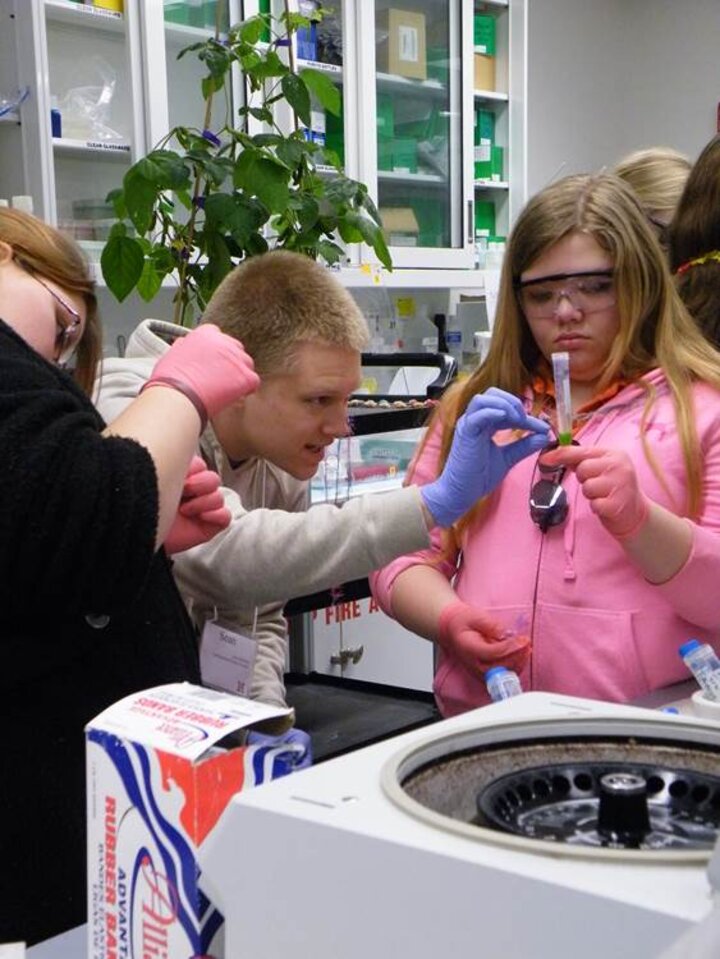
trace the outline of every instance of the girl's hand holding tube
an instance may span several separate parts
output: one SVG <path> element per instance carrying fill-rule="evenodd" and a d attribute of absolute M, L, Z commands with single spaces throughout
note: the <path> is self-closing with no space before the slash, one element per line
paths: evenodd
<path fill-rule="evenodd" d="M 564 466 L 574 470 L 583 494 L 589 502 L 590 507 L 608 531 L 619 540 L 631 539 L 644 527 L 650 512 L 650 502 L 640 489 L 635 468 L 625 451 L 592 447 L 567 446 L 558 448 L 542 456 L 543 463 L 552 466 Z"/>
<path fill-rule="evenodd" d="M 438 624 L 438 644 L 450 655 L 457 660 L 472 674 L 483 673 L 494 666 L 502 665 L 519 673 L 525 665 L 530 652 L 529 636 L 509 635 L 501 625 L 479 610 L 457 599 L 442 609 Z"/>

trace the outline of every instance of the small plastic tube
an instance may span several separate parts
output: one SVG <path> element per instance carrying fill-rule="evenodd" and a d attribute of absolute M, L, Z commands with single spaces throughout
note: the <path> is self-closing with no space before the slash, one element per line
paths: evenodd
<path fill-rule="evenodd" d="M 565 352 L 552 353 L 552 360 L 556 402 L 557 424 L 558 445 L 570 445 L 572 441 L 572 405 L 570 388 L 569 353 Z"/>

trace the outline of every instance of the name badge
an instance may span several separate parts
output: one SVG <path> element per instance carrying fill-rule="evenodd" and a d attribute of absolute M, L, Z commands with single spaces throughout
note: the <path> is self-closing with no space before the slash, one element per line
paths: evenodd
<path fill-rule="evenodd" d="M 200 664 L 202 680 L 205 685 L 240 695 L 249 697 L 258 643 L 253 638 L 229 629 L 215 622 L 207 622 L 203 628 L 200 649 Z"/>

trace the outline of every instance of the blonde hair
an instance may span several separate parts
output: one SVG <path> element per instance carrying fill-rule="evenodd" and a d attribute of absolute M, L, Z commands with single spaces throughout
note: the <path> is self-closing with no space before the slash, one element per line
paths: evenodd
<path fill-rule="evenodd" d="M 692 167 L 690 159 L 675 149 L 667 147 L 653 147 L 634 152 L 623 158 L 616 166 L 613 172 L 627 183 L 634 191 L 647 216 L 654 216 L 667 225 L 672 218 Z"/>
<path fill-rule="evenodd" d="M 253 359 L 257 370 L 261 375 L 286 369 L 292 361 L 296 346 L 301 342 L 318 341 L 361 352 L 368 346 L 369 338 L 367 323 L 353 298 L 328 269 L 305 255 L 285 250 L 275 250 L 246 260 L 226 276 L 213 295 L 203 317 L 203 322 L 214 322 L 225 332 L 240 340 Z"/>
<path fill-rule="evenodd" d="M 655 366 L 663 370 L 673 397 L 688 483 L 688 511 L 696 515 L 701 499 L 701 468 L 690 390 L 692 381 L 704 381 L 720 389 L 720 356 L 705 340 L 680 300 L 658 243 L 631 189 L 613 174 L 570 176 L 546 188 L 529 201 L 512 231 L 502 271 L 493 336 L 487 359 L 473 374 L 446 394 L 436 414 L 442 422 L 441 462 L 447 459 L 455 424 L 473 396 L 494 385 L 518 396 L 533 395 L 533 382 L 547 367 L 518 303 L 516 286 L 522 274 L 545 252 L 570 233 L 581 232 L 592 237 L 611 256 L 614 265 L 619 330 L 600 374 L 598 393 L 619 380 L 636 383 Z M 642 421 L 646 420 L 655 397 L 653 390 L 644 384 L 648 396 Z M 463 518 L 458 528 L 461 532 L 474 518 L 474 512 Z M 646 456 L 658 475 L 657 468 L 645 446 Z"/>
<path fill-rule="evenodd" d="M 77 350 L 74 378 L 87 394 L 91 395 L 102 350 L 102 334 L 98 315 L 94 281 L 91 276 L 87 261 L 82 251 L 75 242 L 41 220 L 24 212 L 10 208 L 0 208 L 0 240 L 10 245 L 14 253 L 31 272 L 51 281 L 64 289 L 82 295 L 86 306 L 86 324 Z"/>

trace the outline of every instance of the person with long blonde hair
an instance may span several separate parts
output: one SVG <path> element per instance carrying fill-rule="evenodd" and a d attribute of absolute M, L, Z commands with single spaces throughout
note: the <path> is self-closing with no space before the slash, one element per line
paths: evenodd
<path fill-rule="evenodd" d="M 411 481 L 420 485 L 432 480 L 444 462 L 456 421 L 473 397 L 495 387 L 523 398 L 529 412 L 556 422 L 551 358 L 557 352 L 569 353 L 574 442 L 516 464 L 496 489 L 454 525 L 451 535 L 434 534 L 432 548 L 391 562 L 372 578 L 379 605 L 407 627 L 439 645 L 434 692 L 443 715 L 453 715 L 488 701 L 482 674 L 493 664 L 511 665 L 521 673 L 522 687 L 623 702 L 688 677 L 677 648 L 692 635 L 720 647 L 720 386 L 720 355 L 705 341 L 677 295 L 660 247 L 632 190 L 614 174 L 571 176 L 551 185 L 529 201 L 512 231 L 502 273 L 492 344 L 486 362 L 445 396 L 412 465 Z M 507 433 L 496 433 L 495 443 L 507 442 Z"/>

